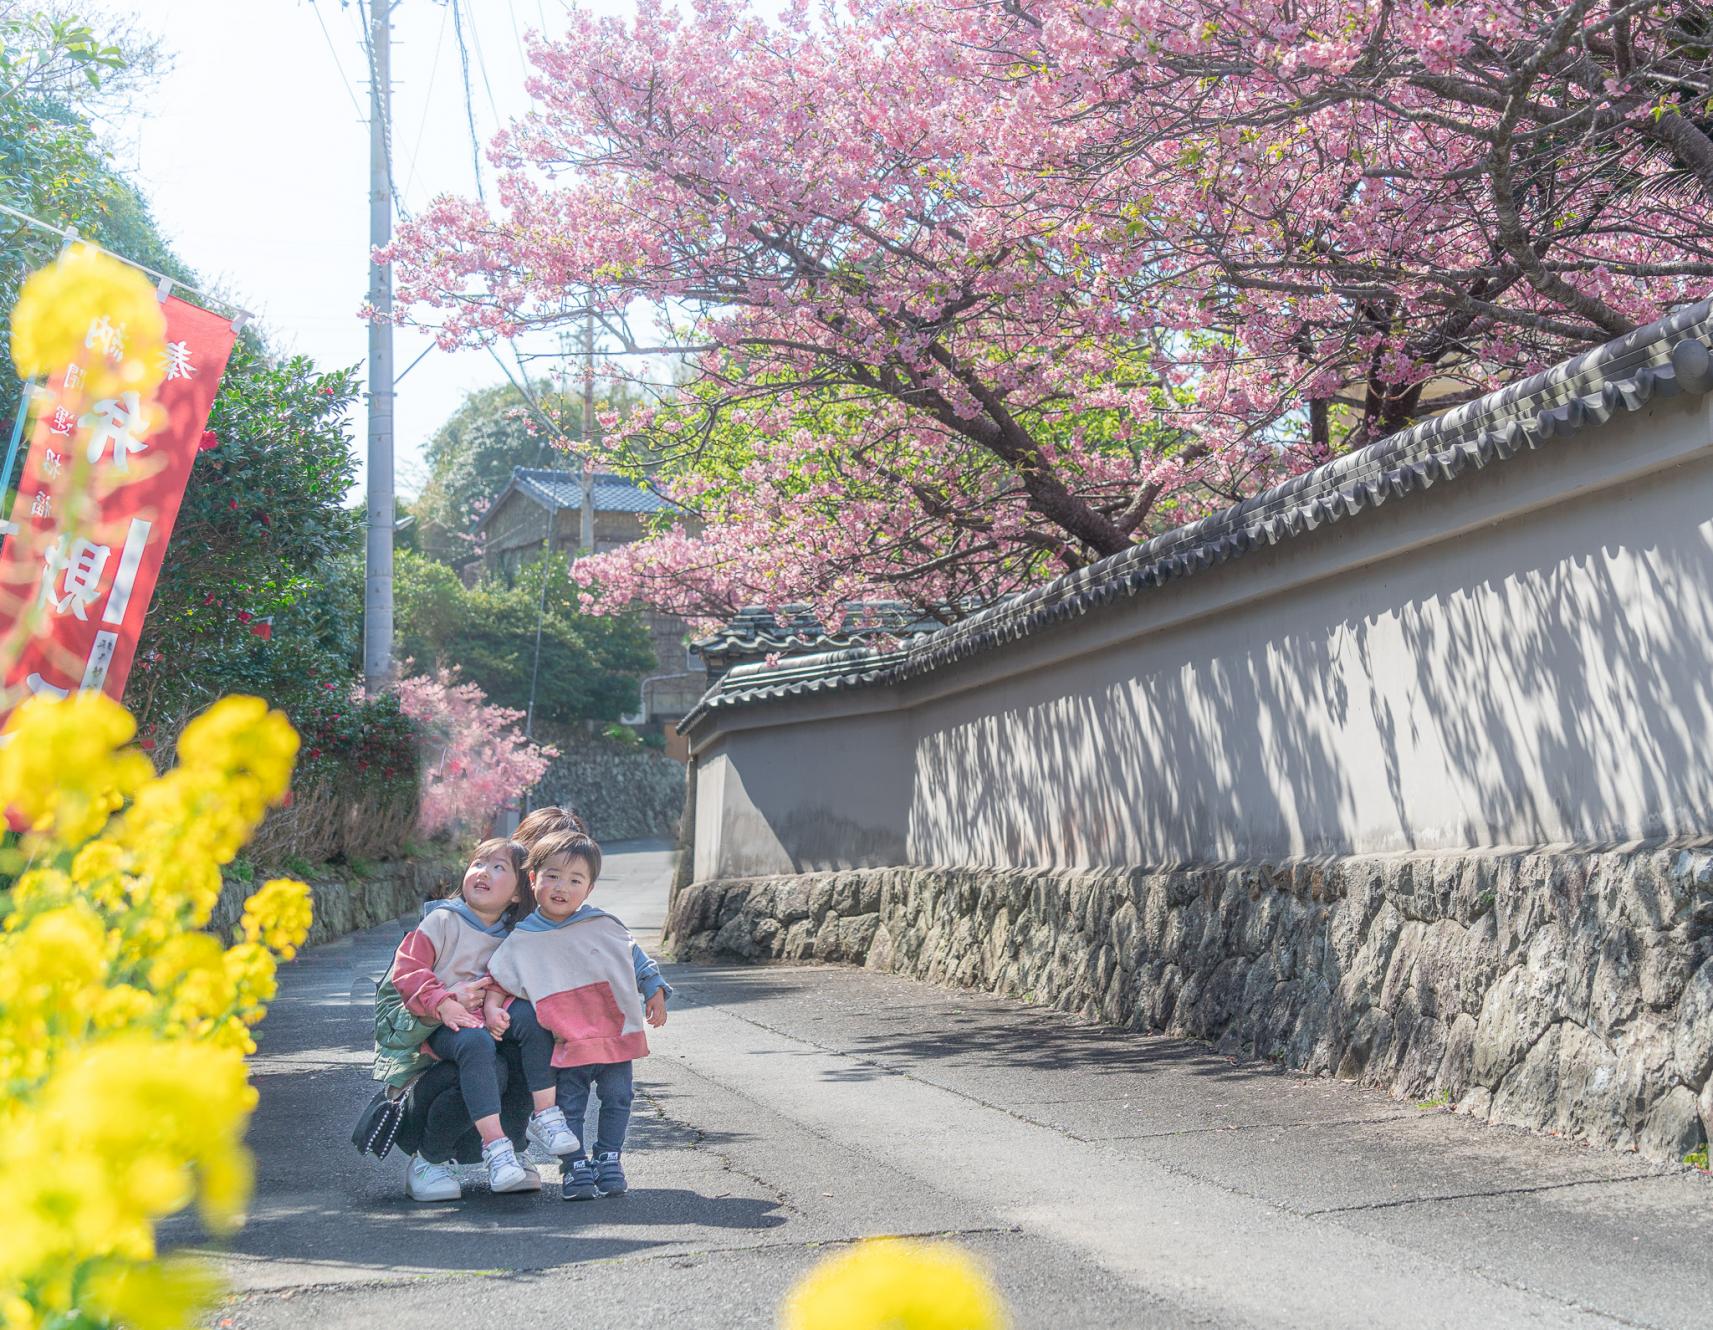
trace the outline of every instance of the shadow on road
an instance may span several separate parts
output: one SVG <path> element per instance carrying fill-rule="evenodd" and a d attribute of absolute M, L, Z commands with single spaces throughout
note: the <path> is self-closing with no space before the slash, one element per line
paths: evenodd
<path fill-rule="evenodd" d="M 1242 1062 L 1197 1043 L 1108 1027 L 1070 1024 L 1074 1018 L 1055 1010 L 1025 1009 L 980 995 L 963 995 L 964 1009 L 948 1015 L 945 1004 L 960 997 L 880 974 L 866 978 L 864 1001 L 829 1001 L 817 981 L 818 967 L 733 967 L 677 965 L 667 971 L 685 1003 L 740 1009 L 745 1018 L 767 1026 L 769 1005 L 777 1008 L 782 1023 L 811 1035 L 819 1024 L 827 1030 L 828 1040 L 858 1060 L 825 1075 L 830 1079 L 854 1082 L 940 1064 L 974 1065 L 1032 1074 L 1072 1073 L 1117 1077 L 1164 1070 L 1229 1082 L 1274 1081 L 1287 1073 L 1266 1062 Z M 802 1009 L 812 1001 L 824 1016 L 806 1019 Z"/>

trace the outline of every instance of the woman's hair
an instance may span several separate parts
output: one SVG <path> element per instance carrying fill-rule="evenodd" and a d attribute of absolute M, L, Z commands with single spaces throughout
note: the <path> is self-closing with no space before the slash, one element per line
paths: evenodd
<path fill-rule="evenodd" d="M 517 841 L 501 837 L 484 840 L 476 846 L 470 857 L 469 864 L 488 857 L 507 856 L 514 869 L 517 891 L 514 901 L 502 916 L 502 922 L 509 926 L 536 909 L 536 900 L 525 870 L 529 854 L 525 846 Z M 459 897 L 462 893 L 462 878 L 448 896 Z"/>
<path fill-rule="evenodd" d="M 586 822 L 575 809 L 556 806 L 546 806 L 532 811 L 523 818 L 513 835 L 513 839 L 529 850 L 545 835 L 565 831 L 573 831 L 588 837 L 589 832 Z"/>
<path fill-rule="evenodd" d="M 533 845 L 528 853 L 527 866 L 530 874 L 536 874 L 553 859 L 564 857 L 583 860 L 588 866 L 591 884 L 598 879 L 602 865 L 602 853 L 598 844 L 584 833 L 573 831 L 557 831 L 544 836 Z"/>

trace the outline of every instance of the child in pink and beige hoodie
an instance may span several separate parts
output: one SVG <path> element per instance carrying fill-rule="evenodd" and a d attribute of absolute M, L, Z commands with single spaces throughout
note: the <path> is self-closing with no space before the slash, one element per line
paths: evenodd
<path fill-rule="evenodd" d="M 601 848 L 584 834 L 567 831 L 547 835 L 533 846 L 527 862 L 537 906 L 494 951 L 487 970 L 493 982 L 484 1000 L 488 1026 L 531 1047 L 536 1028 L 552 1035 L 551 1066 L 557 1075 L 557 1104 L 574 1132 L 583 1122 L 591 1089 L 600 1098 L 598 1128 L 592 1160 L 580 1145 L 561 1158 L 564 1200 L 623 1195 L 628 1188 L 621 1162 L 633 1094 L 632 1063 L 649 1052 L 645 1026 L 664 1026 L 670 987 L 620 920 L 586 903 L 601 870 Z"/>

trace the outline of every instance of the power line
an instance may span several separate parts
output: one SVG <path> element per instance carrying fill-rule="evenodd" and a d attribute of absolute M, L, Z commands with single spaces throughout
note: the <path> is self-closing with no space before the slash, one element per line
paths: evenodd
<path fill-rule="evenodd" d="M 461 61 L 464 95 L 472 152 L 472 160 L 478 199 L 485 204 L 485 196 L 482 178 L 479 138 L 474 117 L 473 100 L 470 77 L 469 53 L 464 38 L 459 0 L 451 0 L 450 8 Z M 472 36 L 476 24 L 472 18 Z"/>
<path fill-rule="evenodd" d="M 504 123 L 504 119 L 500 114 L 486 67 L 485 58 L 478 24 L 472 19 L 470 26 L 471 42 L 475 50 L 477 64 L 497 127 Z"/>
<path fill-rule="evenodd" d="M 411 156 L 403 192 L 408 195 L 412 187 L 426 131 L 426 123 L 433 105 L 433 98 L 450 10 L 443 8 L 441 25 L 438 34 L 425 97 L 422 115 Z"/>
<path fill-rule="evenodd" d="M 310 0 L 310 7 L 316 18 L 331 56 L 359 120 L 364 118 L 362 110 L 348 76 L 345 71 L 318 5 L 314 0 Z"/>
<path fill-rule="evenodd" d="M 390 95 L 377 102 L 381 119 L 382 152 L 385 170 L 386 189 L 400 217 L 408 220 L 411 215 L 398 190 L 393 151 L 393 121 Z M 362 44 L 369 67 L 371 89 L 380 83 L 367 5 L 364 0 L 356 0 L 359 19 L 362 25 Z M 390 23 L 390 6 L 388 6 L 388 18 Z"/>
<path fill-rule="evenodd" d="M 528 64 L 528 59 L 525 51 L 522 33 L 519 27 L 515 4 L 511 0 L 507 0 L 507 9 L 510 19 L 519 56 L 520 69 L 527 78 Z"/>

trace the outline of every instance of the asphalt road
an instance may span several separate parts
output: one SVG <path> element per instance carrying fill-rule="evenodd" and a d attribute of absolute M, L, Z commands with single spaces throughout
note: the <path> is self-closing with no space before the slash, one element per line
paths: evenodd
<path fill-rule="evenodd" d="M 1016 1327 L 1706 1327 L 1713 1323 L 1713 1184 L 1697 1173 L 1482 1125 L 1340 1084 L 1229 1061 L 1200 1046 L 1091 1027 L 1014 1003 L 846 969 L 669 967 L 678 996 L 638 1073 L 639 1102 L 627 1151 L 630 1197 L 565 1205 L 551 1165 L 540 1196 L 491 1196 L 469 1169 L 462 1203 L 419 1206 L 402 1195 L 403 1159 L 360 1159 L 347 1134 L 368 1095 L 373 985 L 403 930 L 394 924 L 313 949 L 288 968 L 253 1065 L 262 1100 L 251 1134 L 259 1179 L 250 1225 L 218 1253 L 234 1293 L 217 1326 L 371 1330 L 383 1320 L 421 1330 L 482 1325 L 764 1327 L 795 1277 L 836 1246 L 872 1233 L 947 1235 L 980 1256 L 1008 1298 Z M 663 917 L 668 855 L 658 846 L 614 849 L 596 897 L 648 941 Z"/>

